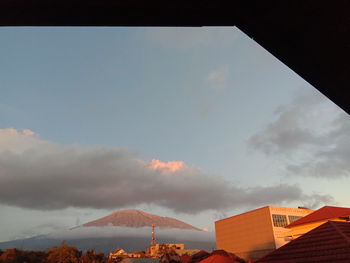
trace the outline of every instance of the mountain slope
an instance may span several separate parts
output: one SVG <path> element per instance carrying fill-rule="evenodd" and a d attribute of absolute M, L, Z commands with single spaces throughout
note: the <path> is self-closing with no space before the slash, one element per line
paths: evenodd
<path fill-rule="evenodd" d="M 60 245 L 64 240 L 68 245 L 77 247 L 79 250 L 86 251 L 93 248 L 98 253 L 103 252 L 106 256 L 110 252 L 118 248 L 122 248 L 128 252 L 131 252 L 137 250 L 145 250 L 150 244 L 150 237 L 141 236 L 139 237 L 135 236 L 127 237 L 123 236 L 89 237 L 80 237 L 72 238 L 70 234 L 69 237 L 58 238 L 49 236 L 47 237 L 36 237 L 4 242 L 0 242 L 0 249 L 4 251 L 10 248 L 15 248 L 27 250 L 45 250 L 51 247 Z M 204 237 L 194 237 L 193 240 L 187 240 L 180 237 L 174 238 L 174 235 L 156 239 L 161 243 L 184 243 L 186 248 L 191 249 L 200 249 L 210 251 L 215 247 L 215 237 L 204 231 L 187 230 L 193 232 L 202 233 Z M 186 231 L 184 230 L 177 230 L 180 231 Z"/>
<path fill-rule="evenodd" d="M 80 250 L 85 251 L 89 249 L 94 249 L 98 252 L 102 252 L 106 254 L 118 248 L 122 248 L 129 252 L 137 250 L 145 250 L 151 243 L 152 224 L 156 224 L 156 241 L 161 244 L 164 243 L 184 243 L 187 249 L 200 249 L 209 251 L 215 247 L 215 234 L 211 232 L 201 231 L 197 228 L 174 218 L 162 217 L 136 210 L 122 210 L 83 225 L 64 230 L 58 230 L 49 234 L 22 239 L 4 242 L 0 242 L 0 249 L 4 250 L 15 247 L 20 249 L 31 250 L 44 250 L 50 247 L 59 245 L 62 241 L 66 241 L 70 245 L 76 246 Z"/>
<path fill-rule="evenodd" d="M 163 228 L 175 228 L 182 229 L 197 230 L 202 231 L 200 229 L 181 221 L 174 218 L 157 216 L 158 215 L 151 214 L 138 210 L 120 210 L 102 218 L 89 222 L 82 226 L 88 227 L 93 226 L 97 227 L 104 226 L 112 226 L 135 227 L 133 228 L 152 226 L 154 223 L 156 227 Z"/>

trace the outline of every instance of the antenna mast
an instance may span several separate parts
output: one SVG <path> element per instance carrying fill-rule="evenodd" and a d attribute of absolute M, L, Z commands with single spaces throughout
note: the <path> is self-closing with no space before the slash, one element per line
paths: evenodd
<path fill-rule="evenodd" d="M 152 235 L 151 246 L 155 245 L 156 244 L 155 235 L 155 224 L 152 224 Z"/>

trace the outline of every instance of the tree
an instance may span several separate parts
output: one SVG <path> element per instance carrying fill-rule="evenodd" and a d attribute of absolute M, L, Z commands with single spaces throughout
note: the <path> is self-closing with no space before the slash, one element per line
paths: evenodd
<path fill-rule="evenodd" d="M 45 261 L 46 257 L 47 256 L 45 252 L 39 251 L 25 251 L 19 250 L 15 248 L 12 248 L 7 250 L 0 255 L 0 263 L 42 263 Z"/>
<path fill-rule="evenodd" d="M 80 262 L 83 263 L 98 263 L 102 262 L 104 258 L 104 254 L 103 253 L 99 253 L 97 254 L 95 250 L 91 249 L 82 254 L 82 256 L 80 258 Z"/>
<path fill-rule="evenodd" d="M 79 258 L 81 254 L 77 249 L 77 248 L 72 246 L 68 246 L 64 241 L 60 246 L 51 248 L 48 251 L 48 256 L 46 262 L 49 263 L 79 263 Z"/>
<path fill-rule="evenodd" d="M 43 251 L 24 251 L 25 262 L 30 263 L 44 263 L 46 259 L 47 255 L 47 253 Z"/>
<path fill-rule="evenodd" d="M 24 262 L 23 253 L 22 251 L 15 248 L 13 248 L 6 250 L 0 257 L 0 263 L 17 263 Z"/>

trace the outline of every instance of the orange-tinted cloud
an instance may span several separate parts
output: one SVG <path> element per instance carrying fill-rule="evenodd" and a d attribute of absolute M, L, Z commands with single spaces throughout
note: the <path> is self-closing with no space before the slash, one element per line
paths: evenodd
<path fill-rule="evenodd" d="M 163 162 L 157 159 L 153 159 L 150 163 L 149 167 L 154 170 L 160 170 L 166 172 L 175 172 L 180 170 L 186 167 L 185 163 L 182 161 L 175 161 Z"/>

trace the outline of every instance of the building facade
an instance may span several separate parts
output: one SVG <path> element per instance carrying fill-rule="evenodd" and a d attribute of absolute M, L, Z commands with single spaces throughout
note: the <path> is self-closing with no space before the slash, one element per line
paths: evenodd
<path fill-rule="evenodd" d="M 265 206 L 248 212 L 223 219 L 215 222 L 216 240 L 217 249 L 222 249 L 233 253 L 242 258 L 246 259 L 250 258 L 254 260 L 262 257 L 290 241 L 290 239 L 282 234 L 290 230 L 284 227 L 314 211 L 313 210 L 302 208 L 293 208 L 269 206 Z"/>

